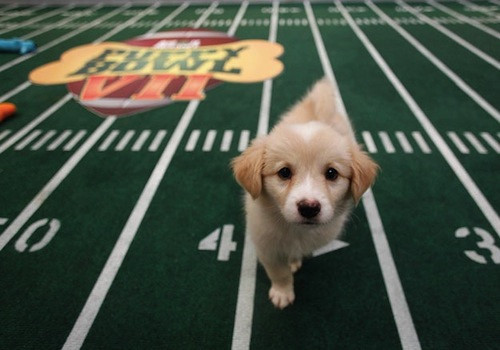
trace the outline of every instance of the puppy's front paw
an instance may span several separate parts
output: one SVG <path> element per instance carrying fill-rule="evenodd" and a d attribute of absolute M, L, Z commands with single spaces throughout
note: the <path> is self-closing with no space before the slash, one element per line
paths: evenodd
<path fill-rule="evenodd" d="M 296 272 L 301 268 L 302 264 L 302 260 L 296 260 L 290 264 L 290 268 L 293 274 L 294 273 Z"/>
<path fill-rule="evenodd" d="M 290 304 L 292 304 L 295 298 L 295 295 L 293 290 L 293 286 L 290 288 L 281 288 L 274 286 L 273 285 L 269 291 L 269 299 L 273 302 L 274 306 L 280 309 L 284 309 L 286 307 Z"/>

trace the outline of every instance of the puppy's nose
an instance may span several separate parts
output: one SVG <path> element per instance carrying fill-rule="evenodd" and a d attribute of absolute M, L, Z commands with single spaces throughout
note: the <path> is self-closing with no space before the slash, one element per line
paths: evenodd
<path fill-rule="evenodd" d="M 310 219 L 316 216 L 320 212 L 321 208 L 321 204 L 316 200 L 302 200 L 297 203 L 298 210 L 301 216 L 305 218 Z"/>

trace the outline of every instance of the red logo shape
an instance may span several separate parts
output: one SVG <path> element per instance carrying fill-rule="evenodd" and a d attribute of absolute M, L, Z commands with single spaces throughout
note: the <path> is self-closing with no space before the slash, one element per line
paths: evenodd
<path fill-rule="evenodd" d="M 126 74 L 118 76 L 94 75 L 78 81 L 68 83 L 67 88 L 82 105 L 94 113 L 103 117 L 112 116 L 120 117 L 135 114 L 170 104 L 176 100 L 188 100 L 205 98 L 203 91 L 214 87 L 223 82 L 205 74 L 184 76 L 186 75 L 162 74 L 146 75 Z M 129 45 L 162 49 L 186 50 L 214 45 L 220 45 L 240 40 L 221 32 L 202 29 L 177 29 L 172 31 L 148 34 L 131 39 L 125 42 Z"/>

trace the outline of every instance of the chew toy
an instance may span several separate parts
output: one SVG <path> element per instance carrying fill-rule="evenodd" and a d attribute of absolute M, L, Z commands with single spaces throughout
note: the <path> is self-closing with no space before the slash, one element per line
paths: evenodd
<path fill-rule="evenodd" d="M 16 107 L 14 104 L 10 103 L 0 103 L 0 122 L 1 122 L 16 113 Z"/>
<path fill-rule="evenodd" d="M 36 45 L 33 41 L 29 40 L 11 39 L 0 39 L 0 52 L 6 52 L 24 54 L 32 52 L 36 50 Z"/>

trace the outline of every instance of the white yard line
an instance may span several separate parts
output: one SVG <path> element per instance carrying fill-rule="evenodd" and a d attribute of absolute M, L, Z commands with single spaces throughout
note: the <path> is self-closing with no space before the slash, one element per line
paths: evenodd
<path fill-rule="evenodd" d="M 77 349 L 81 347 L 100 309 L 128 251 L 133 240 L 156 193 L 160 184 L 163 179 L 173 157 L 177 151 L 181 142 L 200 103 L 197 99 L 189 103 L 158 161 L 120 235 L 77 320 L 62 349 Z M 196 23 L 195 27 L 199 27 L 217 7 L 217 3 L 215 1 L 202 15 Z"/>
<path fill-rule="evenodd" d="M 17 142 L 33 129 L 53 114 L 72 98 L 72 94 L 68 93 L 40 115 L 36 117 L 24 127 L 18 131 L 7 140 L 0 145 L 0 154 Z M 113 35 L 133 24 L 155 9 L 159 5 L 154 4 L 119 26 L 115 27 L 114 29 L 95 40 L 93 43 L 99 43 L 107 39 Z M 0 97 L 0 102 L 27 88 L 32 85 L 28 80 L 10 92 Z M 174 17 L 169 16 L 170 19 Z M 15 93 L 11 92 L 15 91 Z"/>
<path fill-rule="evenodd" d="M 366 214 L 376 251 L 393 314 L 403 349 L 407 350 L 409 349 L 416 350 L 421 348 L 419 340 L 400 280 L 399 276 L 391 251 L 377 206 L 371 188 L 362 196 L 362 201 Z M 324 44 L 316 24 L 313 12 L 308 2 L 305 2 L 309 20 L 315 34 L 315 39 L 317 47 L 324 47 Z M 325 71 L 332 71 L 332 75 L 331 80 L 336 87 L 339 105 L 342 106 L 343 114 L 347 116 L 345 109 L 332 68 L 330 63 Z M 345 8 L 339 1 L 335 1 L 337 7 L 347 21 L 354 22 Z M 388 148 L 387 142 L 383 142 L 386 149 Z M 326 50 L 318 50 L 318 52 L 324 51 L 326 56 Z"/>
<path fill-rule="evenodd" d="M 446 28 L 434 20 L 417 11 L 412 7 L 407 4 L 401 0 L 396 0 L 397 4 L 418 18 L 432 27 L 460 45 L 470 52 L 474 54 L 478 57 L 498 70 L 500 67 L 500 62 L 495 59 L 489 55 L 479 49 L 470 43 Z"/>
<path fill-rule="evenodd" d="M 95 20 L 50 42 L 37 48 L 36 51 L 19 57 L 7 63 L 0 66 L 0 73 L 8 69 L 29 59 L 34 56 L 39 54 L 79 34 L 101 23 L 127 9 L 131 4 L 126 4 L 111 12 L 106 14 Z"/>
<path fill-rule="evenodd" d="M 59 14 L 70 10 L 76 5 L 70 5 L 61 8 L 30 19 L 13 26 L 0 30 L 0 35 L 4 35 L 3 34 L 32 24 Z"/>
<path fill-rule="evenodd" d="M 58 22 L 49 24 L 50 25 L 43 26 L 43 28 L 39 28 L 21 37 L 20 38 L 20 39 L 27 40 L 31 39 L 44 33 L 52 30 L 62 26 L 68 23 L 68 22 L 72 22 L 76 20 L 82 16 L 81 14 L 77 14 L 77 15 L 70 16 Z M 99 6 L 100 5 L 95 5 L 94 8 Z"/>
<path fill-rule="evenodd" d="M 436 147 L 444 158 L 464 187 L 482 212 L 497 234 L 500 236 L 500 218 L 494 209 L 455 155 L 437 130 L 388 65 L 374 46 L 348 13 L 344 9 L 343 14 L 348 23 L 356 35 L 363 44 L 377 64 L 395 88 L 412 112 Z M 343 7 L 338 0 L 334 0 L 337 6 Z"/>
<path fill-rule="evenodd" d="M 257 259 L 254 246 L 250 238 L 249 228 L 245 228 L 245 239 L 243 251 L 237 300 L 232 341 L 231 350 L 248 350 L 250 347 L 253 317 L 255 288 L 257 267 Z M 257 131 L 258 136 L 267 134 L 269 127 L 269 117 L 271 100 L 272 84 L 272 79 L 264 81 Z M 276 42 L 278 23 L 279 1 L 274 0 L 272 4 L 272 10 L 268 41 L 272 42 Z"/>
<path fill-rule="evenodd" d="M 480 12 L 485 15 L 488 16 L 498 19 L 500 19 L 500 16 L 495 12 L 491 11 L 483 6 L 483 4 L 475 4 L 465 0 L 459 0 L 458 2 L 464 6 L 474 11 Z M 493 0 L 489 2 L 495 5 L 500 5 L 500 2 Z"/>
<path fill-rule="evenodd" d="M 362 202 L 367 218 L 382 274 L 394 318 L 399 335 L 403 350 L 416 350 L 421 349 L 420 343 L 411 315 L 405 295 L 387 238 L 375 200 L 371 188 L 362 196 Z"/>
<path fill-rule="evenodd" d="M 52 115 L 56 111 L 60 108 L 71 99 L 72 95 L 68 93 L 62 98 L 42 113 L 21 129 L 0 145 L 0 154 L 17 142 L 42 122 Z"/>
<path fill-rule="evenodd" d="M 433 0 L 426 1 L 432 6 L 447 14 L 460 20 L 471 25 L 484 32 L 496 38 L 496 39 L 500 39 L 500 33 L 493 29 L 488 27 L 477 21 L 459 13 L 449 8 L 444 6 L 444 5 Z"/>
<path fill-rule="evenodd" d="M 46 200 L 62 182 L 95 144 L 112 124 L 115 118 L 107 118 L 92 135 L 70 158 L 32 200 L 15 219 L 11 223 L 0 236 L 0 251 L 7 245 L 10 240 L 14 237 Z"/>
<path fill-rule="evenodd" d="M 159 186 L 182 139 L 199 104 L 199 101 L 191 101 L 174 131 L 141 194 L 118 239 L 87 300 L 62 349 L 79 349 L 82 345 L 89 331 L 93 324 L 111 286 L 120 268 L 134 238 L 139 228 Z"/>
<path fill-rule="evenodd" d="M 432 63 L 461 89 L 465 93 L 472 99 L 497 121 L 500 122 L 500 112 L 483 98 L 462 79 L 426 48 L 410 34 L 382 11 L 370 0 L 365 0 L 365 3 L 380 17 L 385 21 L 399 34 Z"/>
<path fill-rule="evenodd" d="M 8 13 L 3 13 L 1 14 L 5 17 L 4 18 L 0 18 L 0 22 L 3 22 L 8 21 L 17 17 L 20 17 L 23 10 L 16 10 L 17 13 L 13 14 L 13 13 L 6 12 Z M 3 11 L 8 10 L 8 11 L 16 9 L 16 8 L 20 6 L 16 5 L 9 5 L 7 9 L 7 6 Z M 35 7 L 34 6 L 33 11 L 37 11 L 42 9 L 46 7 L 46 5 L 39 5 Z"/>

